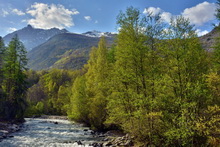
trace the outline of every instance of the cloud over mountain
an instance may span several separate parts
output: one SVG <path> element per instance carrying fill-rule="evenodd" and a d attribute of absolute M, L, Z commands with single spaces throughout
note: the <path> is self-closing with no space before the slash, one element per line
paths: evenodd
<path fill-rule="evenodd" d="M 66 27 L 70 27 L 75 25 L 74 24 L 72 16 L 75 15 L 79 14 L 80 13 L 76 10 L 75 9 L 71 10 L 67 9 L 62 5 L 58 5 L 52 4 L 50 5 L 42 3 L 36 3 L 32 5 L 30 9 L 27 10 L 27 13 L 31 15 L 33 18 L 26 21 L 35 28 L 41 28 L 45 29 L 56 28 L 62 29 Z"/>

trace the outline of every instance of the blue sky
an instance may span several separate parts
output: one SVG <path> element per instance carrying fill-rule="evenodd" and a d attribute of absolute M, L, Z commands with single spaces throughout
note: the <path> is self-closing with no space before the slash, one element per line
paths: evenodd
<path fill-rule="evenodd" d="M 139 9 L 144 16 L 149 9 L 152 13 L 156 14 L 160 12 L 163 19 L 167 22 L 169 21 L 170 17 L 180 15 L 182 15 L 190 19 L 191 23 L 195 25 L 195 27 L 200 35 L 204 34 L 208 32 L 213 28 L 212 23 L 216 24 L 217 22 L 214 16 L 216 5 L 215 7 L 216 0 L 209 0 L 205 1 L 201 0 L 21 0 L 23 1 L 15 0 L 0 0 L 0 36 L 3 36 L 11 32 L 22 28 L 30 24 L 34 27 L 39 28 L 47 29 L 55 27 L 60 28 L 60 29 L 65 28 L 71 32 L 82 33 L 87 31 L 96 30 L 104 32 L 117 32 L 116 18 L 120 10 L 125 11 L 127 7 L 132 6 Z"/>

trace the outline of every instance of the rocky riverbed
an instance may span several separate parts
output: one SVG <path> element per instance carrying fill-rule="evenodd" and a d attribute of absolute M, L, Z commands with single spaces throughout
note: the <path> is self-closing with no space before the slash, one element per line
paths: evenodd
<path fill-rule="evenodd" d="M 10 138 L 14 136 L 11 134 L 18 131 L 22 128 L 22 124 L 18 124 L 7 122 L 0 122 L 0 141 L 1 143 L 2 139 Z"/>

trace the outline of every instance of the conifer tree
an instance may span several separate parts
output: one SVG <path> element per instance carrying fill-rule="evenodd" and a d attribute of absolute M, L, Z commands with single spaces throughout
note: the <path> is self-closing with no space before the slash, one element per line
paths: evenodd
<path fill-rule="evenodd" d="M 3 72 L 2 67 L 3 69 L 4 60 L 3 60 L 5 52 L 5 48 L 4 43 L 2 37 L 0 37 L 0 93 L 2 93 L 2 88 L 3 76 Z"/>
<path fill-rule="evenodd" d="M 4 57 L 5 49 L 3 40 L 0 36 L 0 118 L 4 117 L 4 101 L 5 99 L 2 87 L 3 81 L 3 70 L 2 70 L 4 62 L 3 57 Z"/>
<path fill-rule="evenodd" d="M 89 100 L 90 114 L 89 113 L 90 122 L 93 128 L 98 130 L 102 130 L 106 127 L 104 127 L 104 123 L 106 119 L 107 112 L 106 111 L 107 100 L 106 99 L 108 95 L 109 83 L 109 76 L 108 78 L 109 72 L 109 66 L 107 56 L 108 50 L 106 45 L 106 41 L 104 37 L 101 37 L 100 41 L 98 45 L 98 48 L 93 48 L 92 52 L 91 50 L 90 58 L 88 62 L 88 71 L 86 74 L 86 86 Z"/>
<path fill-rule="evenodd" d="M 68 113 L 68 117 L 75 120 L 79 122 L 85 123 L 89 125 L 90 124 L 89 119 L 89 104 L 88 106 L 89 100 L 86 91 L 86 81 L 85 76 L 81 76 L 76 78 L 73 84 L 72 93 L 72 97 L 71 95 L 69 109 L 67 113 Z"/>
<path fill-rule="evenodd" d="M 10 119 L 21 119 L 23 118 L 24 108 L 25 104 L 24 99 L 26 88 L 26 81 L 25 83 L 26 76 L 23 72 L 27 69 L 26 67 L 27 63 L 26 52 L 24 45 L 19 40 L 17 34 L 10 42 L 5 52 L 4 62 L 3 69 L 4 80 L 3 81 L 3 89 L 6 94 L 6 98 L 10 105 L 12 105 L 14 108 L 9 111 L 7 117 Z"/>

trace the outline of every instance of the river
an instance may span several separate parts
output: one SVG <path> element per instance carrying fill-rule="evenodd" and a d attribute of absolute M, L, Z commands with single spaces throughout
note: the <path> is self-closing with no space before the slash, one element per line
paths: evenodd
<path fill-rule="evenodd" d="M 103 139 L 102 137 L 94 136 L 92 132 L 90 129 L 79 124 L 73 123 L 67 120 L 51 119 L 30 118 L 26 118 L 26 121 L 23 126 L 21 130 L 17 132 L 11 134 L 11 138 L 9 138 L 5 139 L 0 142 L 0 147 L 79 147 L 90 146 L 92 143 L 101 141 Z"/>

